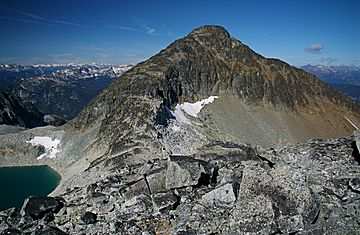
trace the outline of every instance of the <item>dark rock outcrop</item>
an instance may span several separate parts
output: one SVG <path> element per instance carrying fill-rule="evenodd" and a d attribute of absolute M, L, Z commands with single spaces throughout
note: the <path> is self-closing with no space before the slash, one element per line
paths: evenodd
<path fill-rule="evenodd" d="M 91 212 L 85 212 L 84 215 L 81 216 L 81 220 L 86 224 L 92 224 L 96 223 L 97 217 L 97 215 Z"/>
<path fill-rule="evenodd" d="M 44 121 L 47 125 L 58 126 L 64 125 L 66 122 L 66 120 L 59 116 L 55 115 L 45 115 L 44 117 Z"/>
<path fill-rule="evenodd" d="M 57 213 L 63 206 L 63 202 L 59 198 L 47 197 L 30 197 L 25 200 L 20 212 L 22 216 L 28 215 L 32 217 L 34 219 L 40 219 L 44 217 L 47 214 L 51 212 L 53 213 Z"/>
<path fill-rule="evenodd" d="M 30 197 L 25 200 L 23 205 L 20 211 L 15 208 L 11 208 L 0 213 L 0 234 L 39 234 L 56 235 L 60 235 L 67 234 L 54 225 L 53 222 L 55 216 L 64 206 L 65 201 L 61 198 L 45 197 Z"/>
<path fill-rule="evenodd" d="M 43 119 L 44 115 L 37 110 L 35 106 L 27 102 L 25 102 L 19 98 L 6 92 L 0 90 L 0 124 L 19 126 L 24 127 L 31 128 L 44 125 Z"/>

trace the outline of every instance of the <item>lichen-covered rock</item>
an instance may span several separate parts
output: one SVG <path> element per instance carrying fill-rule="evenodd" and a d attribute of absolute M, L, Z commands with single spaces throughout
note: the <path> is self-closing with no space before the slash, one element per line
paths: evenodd
<path fill-rule="evenodd" d="M 153 201 L 155 206 L 158 210 L 162 210 L 167 208 L 171 209 L 174 208 L 175 204 L 178 203 L 178 199 L 179 200 L 177 196 L 174 192 L 170 191 L 166 192 L 168 193 L 159 193 L 154 195 L 153 197 Z"/>
<path fill-rule="evenodd" d="M 276 210 L 274 210 L 272 200 L 268 197 L 262 194 L 252 195 L 252 197 L 245 200 L 243 200 L 244 198 L 240 196 L 233 215 L 235 221 L 233 229 L 235 233 L 240 234 L 252 233 L 255 234 L 273 234 L 276 230 Z"/>
<path fill-rule="evenodd" d="M 166 180 L 165 184 L 167 189 L 179 188 L 189 186 L 194 186 L 198 184 L 200 179 L 204 179 L 206 181 L 205 176 L 206 178 L 206 168 L 207 163 L 203 161 L 194 159 L 194 158 L 186 156 L 171 156 L 168 165 L 166 172 Z M 210 184 L 210 177 L 207 182 L 203 182 L 206 184 Z M 203 178 L 200 177 L 203 176 Z"/>
<path fill-rule="evenodd" d="M 58 126 L 64 125 L 66 122 L 67 121 L 63 118 L 59 116 L 55 115 L 45 115 L 44 117 L 44 121 L 47 125 Z"/>
<path fill-rule="evenodd" d="M 223 206 L 227 207 L 231 207 L 236 200 L 235 194 L 234 189 L 232 184 L 228 183 L 215 189 L 203 195 L 201 200 L 204 205 L 211 207 L 219 207 Z"/>

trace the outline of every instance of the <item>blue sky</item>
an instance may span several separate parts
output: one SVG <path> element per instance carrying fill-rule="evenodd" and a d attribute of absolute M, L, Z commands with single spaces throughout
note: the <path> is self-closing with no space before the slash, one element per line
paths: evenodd
<path fill-rule="evenodd" d="M 258 1 L 254 0 L 244 1 L 191 1 L 185 0 L 177 1 L 95 0 L 59 1 L 51 0 L 1 0 L 0 5 L 0 63 L 49 63 L 92 62 L 118 64 L 135 63 L 144 60 L 157 53 L 175 40 L 188 34 L 192 29 L 205 24 L 223 25 L 233 36 L 249 46 L 257 52 L 267 57 L 279 58 L 293 65 L 314 64 L 336 65 L 341 64 L 352 65 L 360 65 L 360 1 L 333 0 L 325 1 L 293 1 Z"/>

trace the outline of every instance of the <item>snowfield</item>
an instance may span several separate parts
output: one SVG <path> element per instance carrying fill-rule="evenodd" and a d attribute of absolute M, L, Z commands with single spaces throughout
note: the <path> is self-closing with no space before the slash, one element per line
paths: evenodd
<path fill-rule="evenodd" d="M 203 107 L 207 104 L 209 104 L 213 102 L 219 96 L 210 96 L 209 98 L 193 103 L 186 102 L 182 104 L 177 104 L 173 113 L 173 114 L 178 122 L 179 121 L 182 124 L 191 124 L 191 120 L 187 119 L 183 112 L 185 112 L 190 115 L 194 117 L 198 117 L 197 116 Z"/>
<path fill-rule="evenodd" d="M 60 145 L 60 140 L 46 136 L 35 136 L 34 138 L 29 141 L 26 141 L 26 143 L 29 143 L 33 145 L 34 146 L 40 145 L 44 146 L 45 149 L 45 153 L 41 154 L 38 158 L 37 156 L 37 160 L 40 160 L 44 158 L 55 158 L 57 153 L 61 151 L 58 148 L 59 143 Z"/>

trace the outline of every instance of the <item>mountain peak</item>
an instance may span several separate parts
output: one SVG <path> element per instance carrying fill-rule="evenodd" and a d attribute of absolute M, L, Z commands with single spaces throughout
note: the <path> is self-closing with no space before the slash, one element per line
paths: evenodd
<path fill-rule="evenodd" d="M 277 144 L 280 140 L 285 141 L 299 142 L 312 137 L 327 138 L 348 134 L 354 129 L 346 120 L 345 116 L 357 124 L 360 120 L 359 108 L 353 100 L 337 92 L 314 76 L 276 59 L 268 59 L 256 53 L 247 46 L 231 36 L 223 27 L 207 25 L 195 29 L 185 37 L 177 40 L 159 53 L 148 60 L 140 63 L 124 74 L 88 105 L 73 122 L 74 126 L 80 128 L 87 128 L 97 122 L 102 123 L 100 136 L 105 137 L 112 143 L 111 152 L 115 154 L 126 141 L 115 134 L 138 126 L 156 132 L 159 124 L 166 127 L 174 122 L 173 117 L 168 113 L 175 110 L 177 105 L 188 102 L 195 103 L 213 96 L 219 97 L 212 106 L 214 110 L 208 112 L 211 122 L 207 126 L 215 126 L 225 133 L 244 139 L 249 143 L 266 146 Z M 131 125 L 118 126 L 130 116 L 132 117 Z M 131 113 L 122 112 L 131 109 Z M 138 113 L 144 114 L 139 118 Z M 302 130 L 300 134 L 298 129 Z"/>
<path fill-rule="evenodd" d="M 224 35 L 228 37 L 230 37 L 230 35 L 226 29 L 224 27 L 215 25 L 203 25 L 205 26 L 201 26 L 191 31 L 190 36 L 206 35 L 211 36 L 215 36 Z"/>
<path fill-rule="evenodd" d="M 210 25 L 206 25 L 195 29 L 189 34 L 186 38 L 192 39 L 196 41 L 202 46 L 206 48 L 212 49 L 218 53 L 219 54 L 226 57 L 227 53 L 228 55 L 230 50 L 234 44 L 234 40 L 231 37 L 231 36 L 225 28 L 220 26 Z"/>

